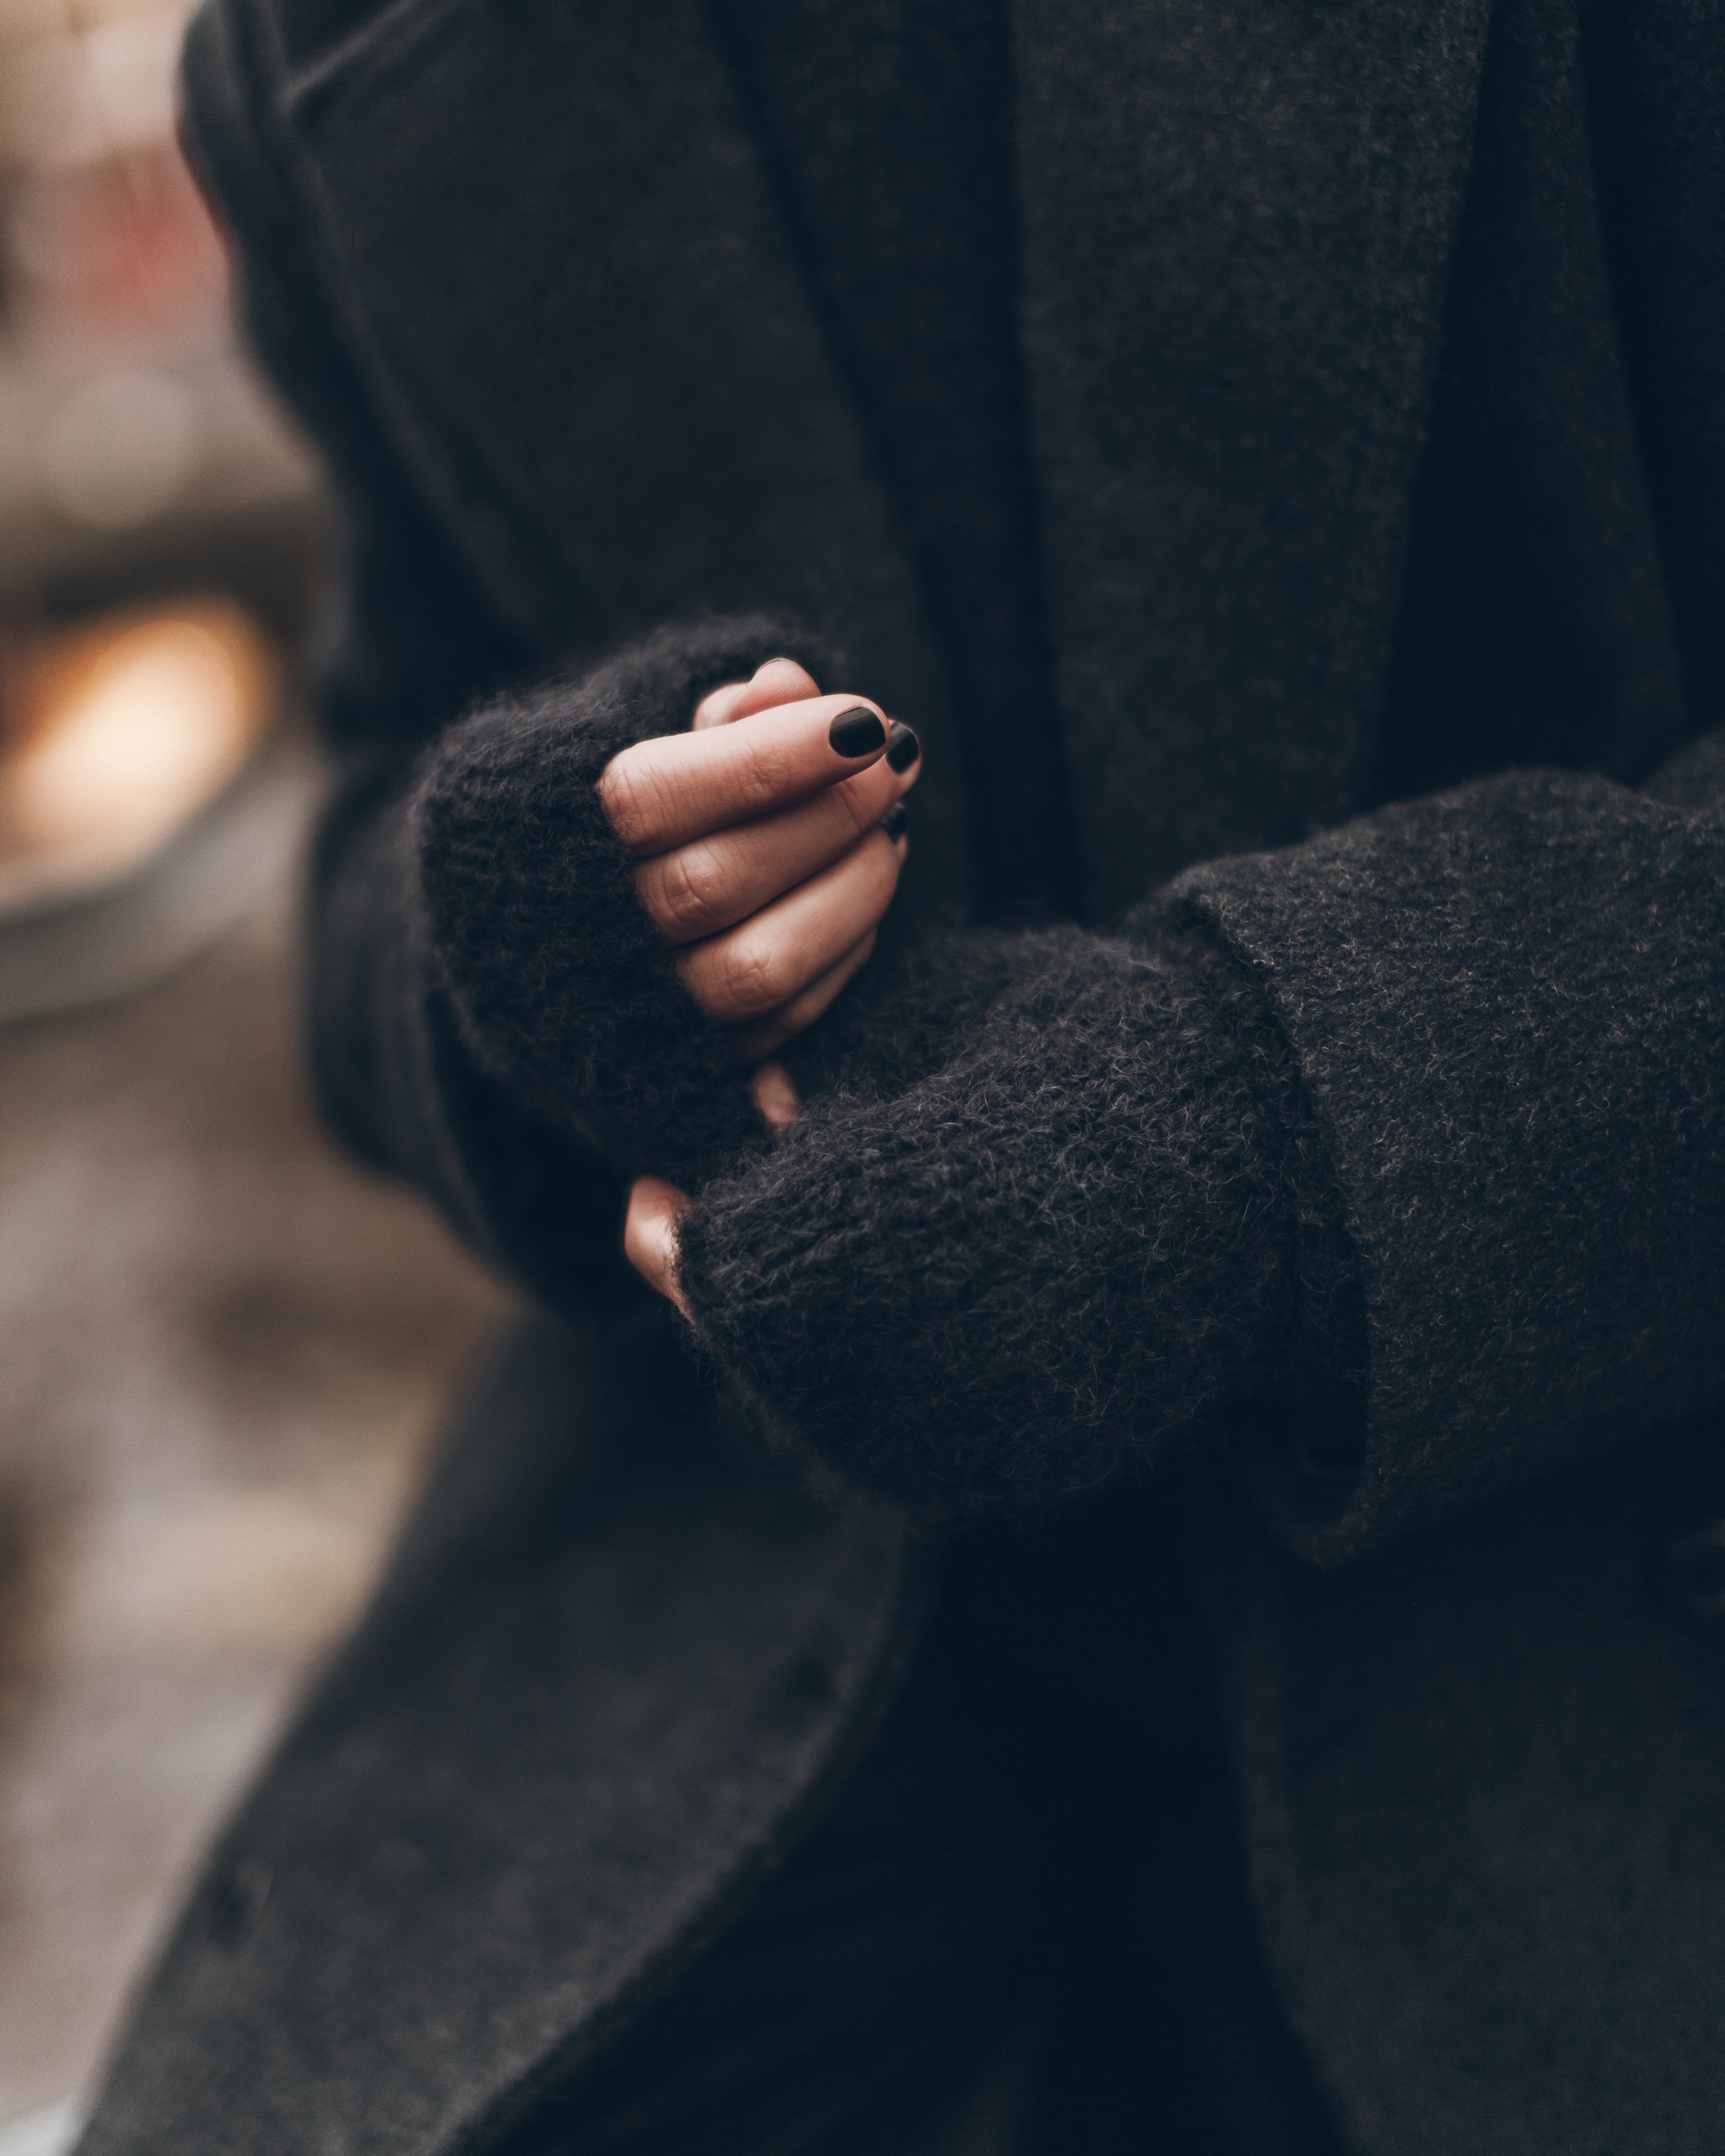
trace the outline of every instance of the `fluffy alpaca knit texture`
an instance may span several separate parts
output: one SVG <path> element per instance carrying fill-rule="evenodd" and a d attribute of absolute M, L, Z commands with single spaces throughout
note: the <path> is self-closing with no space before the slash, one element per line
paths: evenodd
<path fill-rule="evenodd" d="M 708 1188 L 681 1229 L 682 1284 L 706 1347 L 778 1430 L 844 1472 L 939 1514 L 1036 1506 L 1093 1486 L 1189 1430 L 1260 1400 L 1346 1396 L 1359 1365 L 1359 1295 L 1331 1176 L 1281 1038 L 1245 978 L 1204 940 L 1147 926 L 1129 942 L 1063 930 L 1015 937 L 963 932 L 897 957 L 833 1033 L 830 1083 L 773 1152 Z"/>
<path fill-rule="evenodd" d="M 832 678 L 832 659 L 807 632 L 755 616 L 668 628 L 585 676 L 496 698 L 444 734 L 423 762 L 411 814 L 419 881 L 436 966 L 470 1049 L 521 1106 L 556 1128 L 572 1128 L 624 1173 L 651 1172 L 693 1183 L 763 1140 L 767 1132 L 723 1032 L 700 1013 L 676 973 L 674 949 L 657 932 L 635 898 L 629 857 L 610 829 L 595 788 L 606 763 L 629 744 L 687 728 L 701 696 L 777 655 L 796 656 L 819 677 Z"/>

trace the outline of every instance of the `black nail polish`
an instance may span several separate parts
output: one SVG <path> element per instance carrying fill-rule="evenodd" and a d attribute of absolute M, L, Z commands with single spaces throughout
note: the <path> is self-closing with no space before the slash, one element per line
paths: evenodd
<path fill-rule="evenodd" d="M 845 758 L 856 758 L 878 750 L 888 737 L 880 716 L 866 709 L 855 708 L 839 714 L 832 721 L 829 732 L 829 744 L 835 752 Z"/>
<path fill-rule="evenodd" d="M 915 732 L 901 722 L 894 721 L 888 737 L 889 745 L 886 759 L 893 772 L 903 773 L 921 757 L 920 742 Z"/>
<path fill-rule="evenodd" d="M 880 819 L 879 827 L 891 840 L 896 841 L 907 829 L 910 820 L 909 810 L 902 802 L 893 805 Z"/>

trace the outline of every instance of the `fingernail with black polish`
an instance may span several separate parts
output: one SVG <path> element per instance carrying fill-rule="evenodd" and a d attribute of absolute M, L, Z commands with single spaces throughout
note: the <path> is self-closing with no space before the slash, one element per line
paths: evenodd
<path fill-rule="evenodd" d="M 909 811 L 904 803 L 899 803 L 893 805 L 880 819 L 880 829 L 895 843 L 907 829 L 910 820 Z"/>
<path fill-rule="evenodd" d="M 832 721 L 829 732 L 829 744 L 836 753 L 845 758 L 856 758 L 878 750 L 888 737 L 880 716 L 867 709 L 857 708 L 841 713 Z"/>
<path fill-rule="evenodd" d="M 915 732 L 901 722 L 894 721 L 888 737 L 889 745 L 886 759 L 893 772 L 902 773 L 917 760 L 921 753 L 920 742 Z"/>

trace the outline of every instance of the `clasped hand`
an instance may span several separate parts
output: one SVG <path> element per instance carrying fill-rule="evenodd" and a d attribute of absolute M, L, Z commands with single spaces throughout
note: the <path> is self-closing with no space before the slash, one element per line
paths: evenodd
<path fill-rule="evenodd" d="M 614 831 L 636 859 L 636 894 L 655 928 L 680 950 L 679 973 L 699 1009 L 733 1034 L 739 1060 L 753 1068 L 754 1096 L 768 1121 L 782 1128 L 798 1112 L 794 1087 L 774 1051 L 822 1014 L 871 952 L 879 924 L 892 900 L 907 849 L 898 805 L 919 773 L 917 738 L 865 698 L 822 694 L 807 671 L 790 660 L 772 660 L 747 682 L 725 685 L 701 701 L 690 732 L 646 740 L 619 752 L 604 769 L 598 791 Z M 625 1255 L 656 1291 L 682 1306 L 676 1277 L 676 1222 L 691 1201 L 669 1183 L 647 1176 L 632 1185 L 624 1233 Z"/>

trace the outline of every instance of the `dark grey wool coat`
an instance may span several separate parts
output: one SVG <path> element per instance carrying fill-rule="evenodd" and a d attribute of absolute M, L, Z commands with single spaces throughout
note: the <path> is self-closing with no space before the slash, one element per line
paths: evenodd
<path fill-rule="evenodd" d="M 1228 1728 L 1256 1925 L 1281 2001 L 1348 2145 L 1377 2156 L 1713 2151 L 1725 2104 L 1725 22 L 1716 0 L 875 0 L 838 10 L 808 0 L 212 0 L 188 54 L 193 151 L 240 240 L 259 341 L 332 457 L 354 525 L 352 608 L 328 705 L 347 780 L 322 838 L 315 912 L 315 1047 L 331 1115 L 362 1152 L 413 1178 L 570 1323 L 529 1337 L 488 1381 L 370 1613 L 216 1856 L 119 2056 L 89 2156 L 481 2149 L 717 1919 L 866 1739 L 914 1647 L 939 1548 L 915 1506 L 1049 1502 L 1184 1437 L 1189 1561 Z M 634 932 L 586 810 L 594 747 L 685 721 L 694 690 L 732 665 L 824 639 L 925 744 L 901 951 L 807 1055 L 807 1127 L 768 1150 Z M 710 1348 L 777 1427 L 848 1472 L 828 1490 L 751 1441 L 615 1256 L 622 1186 L 676 1095 L 630 1092 L 685 1055 L 718 1089 L 690 1152 L 691 1288 Z M 938 1196 L 945 1237 L 913 1279 L 893 1256 Z M 844 1359 L 849 1296 L 874 1326 L 869 1357 Z M 478 696 L 570 668 L 449 732 Z"/>

